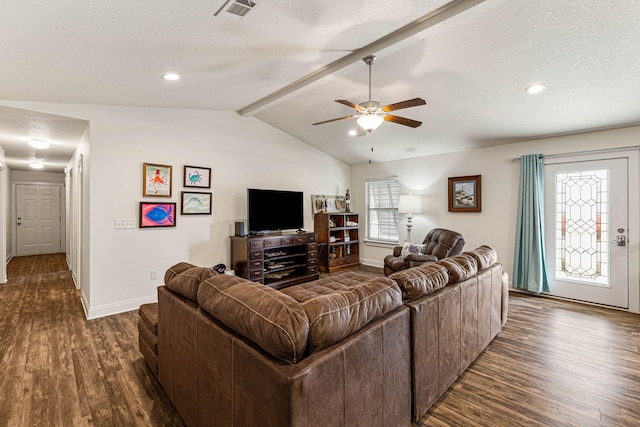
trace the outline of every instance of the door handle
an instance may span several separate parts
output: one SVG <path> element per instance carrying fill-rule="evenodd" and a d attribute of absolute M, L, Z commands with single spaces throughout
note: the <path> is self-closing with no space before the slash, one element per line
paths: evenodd
<path fill-rule="evenodd" d="M 616 240 L 615 240 L 611 242 L 615 242 L 617 245 L 618 246 L 626 246 L 626 236 L 623 234 L 619 234 L 616 236 Z M 619 233 L 624 233 L 626 229 L 622 228 L 618 228 L 617 231 Z"/>
<path fill-rule="evenodd" d="M 17 225 L 21 225 L 22 224 L 21 219 L 23 218 L 19 217 L 17 219 Z"/>

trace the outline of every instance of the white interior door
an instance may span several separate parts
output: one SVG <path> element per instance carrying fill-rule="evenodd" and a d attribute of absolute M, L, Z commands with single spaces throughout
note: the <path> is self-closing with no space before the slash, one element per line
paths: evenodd
<path fill-rule="evenodd" d="M 37 185 L 17 184 L 16 189 L 16 255 L 30 255 L 56 253 L 60 252 L 62 248 L 60 187 L 52 185 Z"/>
<path fill-rule="evenodd" d="M 545 164 L 545 249 L 550 291 L 550 295 L 624 308 L 629 307 L 628 231 L 628 162 L 626 158 L 549 164 Z"/>

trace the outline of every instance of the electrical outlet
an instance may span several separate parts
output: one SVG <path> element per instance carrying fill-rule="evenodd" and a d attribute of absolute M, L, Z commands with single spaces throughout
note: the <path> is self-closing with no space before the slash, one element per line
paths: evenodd
<path fill-rule="evenodd" d="M 115 228 L 118 229 L 131 229 L 135 228 L 135 220 L 133 219 L 116 219 L 115 222 Z"/>
<path fill-rule="evenodd" d="M 151 270 L 150 273 L 150 279 L 153 280 L 157 280 L 158 278 L 158 270 Z"/>

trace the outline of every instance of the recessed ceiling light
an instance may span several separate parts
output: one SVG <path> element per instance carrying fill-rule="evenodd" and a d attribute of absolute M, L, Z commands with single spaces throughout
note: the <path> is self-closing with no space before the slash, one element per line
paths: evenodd
<path fill-rule="evenodd" d="M 175 81 L 180 79 L 180 77 L 178 74 L 174 73 L 167 73 L 162 75 L 162 78 L 169 81 Z"/>
<path fill-rule="evenodd" d="M 31 168 L 36 169 L 42 169 L 44 166 L 45 165 L 41 162 L 30 162 L 29 165 Z"/>
<path fill-rule="evenodd" d="M 536 94 L 541 92 L 545 90 L 546 88 L 547 87 L 543 84 L 538 83 L 528 86 L 525 90 L 526 92 L 530 94 Z"/>
<path fill-rule="evenodd" d="M 50 143 L 47 141 L 41 138 L 29 138 L 28 143 L 32 148 L 39 149 L 46 149 L 50 147 Z"/>

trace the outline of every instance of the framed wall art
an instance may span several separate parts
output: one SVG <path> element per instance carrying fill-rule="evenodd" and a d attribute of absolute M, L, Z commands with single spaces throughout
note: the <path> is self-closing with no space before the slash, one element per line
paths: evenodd
<path fill-rule="evenodd" d="M 176 227 L 176 203 L 158 203 L 140 202 L 139 228 L 156 227 Z"/>
<path fill-rule="evenodd" d="M 448 178 L 448 208 L 449 212 L 481 212 L 481 175 L 470 176 L 452 177 Z"/>
<path fill-rule="evenodd" d="M 212 193 L 208 192 L 207 193 L 201 192 L 191 192 L 183 191 L 181 194 L 181 215 L 210 215 L 212 212 Z"/>
<path fill-rule="evenodd" d="M 172 167 L 173 166 L 147 163 L 143 163 L 143 197 L 171 197 L 172 181 Z"/>
<path fill-rule="evenodd" d="M 211 188 L 211 168 L 194 166 L 188 166 L 184 165 L 184 181 L 183 186 L 186 187 L 207 188 Z"/>
<path fill-rule="evenodd" d="M 345 196 L 341 196 L 331 195 L 328 196 L 324 195 L 311 195 L 312 203 L 312 210 L 313 214 L 321 212 L 325 213 L 328 212 L 345 212 L 346 208 L 346 201 Z"/>

